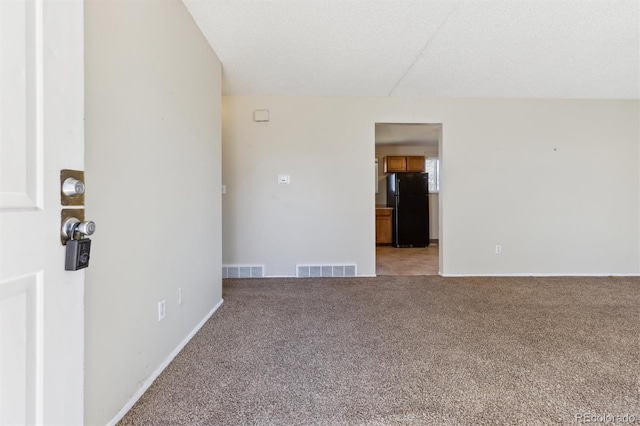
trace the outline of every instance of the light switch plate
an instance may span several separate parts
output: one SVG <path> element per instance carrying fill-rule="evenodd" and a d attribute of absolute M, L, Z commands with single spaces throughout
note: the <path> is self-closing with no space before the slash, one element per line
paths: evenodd
<path fill-rule="evenodd" d="M 269 120 L 269 110 L 255 110 L 254 113 L 254 121 L 257 122 L 268 122 Z"/>
<path fill-rule="evenodd" d="M 278 183 L 281 184 L 289 184 L 290 182 L 290 176 L 288 175 L 278 175 Z"/>

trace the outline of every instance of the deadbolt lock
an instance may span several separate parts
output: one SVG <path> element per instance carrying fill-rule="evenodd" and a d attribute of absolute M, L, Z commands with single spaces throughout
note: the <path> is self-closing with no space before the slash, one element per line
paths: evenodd
<path fill-rule="evenodd" d="M 84 176 L 84 171 L 64 169 L 60 173 L 60 186 L 61 206 L 80 206 L 84 205 L 84 195 L 85 191 Z"/>
<path fill-rule="evenodd" d="M 81 181 L 72 177 L 68 177 L 62 184 L 62 192 L 65 196 L 69 197 L 73 197 L 84 194 L 85 188 L 84 182 Z"/>

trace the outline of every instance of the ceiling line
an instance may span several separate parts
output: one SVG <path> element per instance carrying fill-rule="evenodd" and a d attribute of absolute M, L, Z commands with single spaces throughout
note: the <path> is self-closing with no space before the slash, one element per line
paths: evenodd
<path fill-rule="evenodd" d="M 395 84 L 386 96 L 390 97 L 404 79 L 408 73 L 414 66 L 417 62 L 423 55 L 432 41 L 439 33 L 444 26 L 448 21 L 453 14 L 459 7 L 463 0 L 459 0 L 454 6 L 449 13 L 443 20 L 434 33 L 426 42 L 423 47 Z"/>

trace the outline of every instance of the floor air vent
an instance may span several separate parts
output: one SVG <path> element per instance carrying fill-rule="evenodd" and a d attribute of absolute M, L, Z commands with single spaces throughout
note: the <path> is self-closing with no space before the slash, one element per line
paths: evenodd
<path fill-rule="evenodd" d="M 313 277 L 356 277 L 356 264 L 342 264 L 340 265 L 296 265 L 296 277 L 300 278 Z"/>
<path fill-rule="evenodd" d="M 222 265 L 222 278 L 264 278 L 264 265 Z"/>

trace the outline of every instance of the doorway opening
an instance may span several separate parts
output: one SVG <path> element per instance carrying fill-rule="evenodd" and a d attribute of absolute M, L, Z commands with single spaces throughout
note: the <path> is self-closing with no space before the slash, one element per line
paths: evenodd
<path fill-rule="evenodd" d="M 375 135 L 376 191 L 375 195 L 376 215 L 376 275 L 438 275 L 441 270 L 441 184 L 440 179 L 442 139 L 442 123 L 375 123 Z M 410 181 L 416 181 L 410 189 L 417 195 L 407 198 L 407 188 L 403 191 L 399 190 Z"/>

